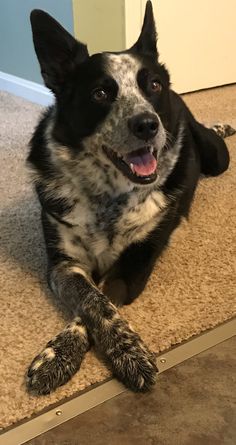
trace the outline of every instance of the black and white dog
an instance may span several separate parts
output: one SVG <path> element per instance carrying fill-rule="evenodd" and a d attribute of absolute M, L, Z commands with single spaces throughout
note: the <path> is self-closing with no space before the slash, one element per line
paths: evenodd
<path fill-rule="evenodd" d="M 95 344 L 109 364 L 115 376 L 128 387 L 137 391 L 146 390 L 154 384 L 157 370 L 154 356 L 125 320 L 120 317 L 117 306 L 131 303 L 143 290 L 157 259 L 167 244 L 171 234 L 188 212 L 200 174 L 217 175 L 225 171 L 229 163 L 228 151 L 224 142 L 213 129 L 208 129 L 196 121 L 180 97 L 170 89 L 170 79 L 166 67 L 158 61 L 155 26 L 151 2 L 148 0 L 142 30 L 138 41 L 128 50 L 118 53 L 106 52 L 89 56 L 86 46 L 73 38 L 64 28 L 45 12 L 35 9 L 31 15 L 34 45 L 46 86 L 55 94 L 55 105 L 46 110 L 32 138 L 28 161 L 32 170 L 37 193 L 42 207 L 42 219 L 48 258 L 48 282 L 57 299 L 65 304 L 71 315 L 71 323 L 58 335 L 47 344 L 45 349 L 34 359 L 28 371 L 27 381 L 29 389 L 39 394 L 46 394 L 68 381 L 79 369 L 84 356 L 91 344 Z"/>

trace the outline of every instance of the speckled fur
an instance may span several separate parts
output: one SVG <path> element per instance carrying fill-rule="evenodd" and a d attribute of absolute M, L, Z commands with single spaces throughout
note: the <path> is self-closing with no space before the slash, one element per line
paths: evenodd
<path fill-rule="evenodd" d="M 136 44 L 128 51 L 117 54 L 105 53 L 89 57 L 86 46 L 76 41 L 48 15 L 41 11 L 34 11 L 31 17 L 34 42 L 46 85 L 55 93 L 56 103 L 43 116 L 31 140 L 31 151 L 28 159 L 37 193 L 42 206 L 42 220 L 48 257 L 48 283 L 56 298 L 62 302 L 73 320 L 64 330 L 48 343 L 44 349 L 33 361 L 28 371 L 27 380 L 28 389 L 38 394 L 46 394 L 68 381 L 79 368 L 85 354 L 92 343 L 104 356 L 116 377 L 134 391 L 148 390 L 155 382 L 157 369 L 154 356 L 143 343 L 141 339 L 120 316 L 117 306 L 131 303 L 143 290 L 157 258 L 168 243 L 170 235 L 180 222 L 182 217 L 187 215 L 201 171 L 207 174 L 220 174 L 227 168 L 229 159 L 226 145 L 212 130 L 208 130 L 196 121 L 179 96 L 170 90 L 169 75 L 164 65 L 158 63 L 155 27 L 150 0 L 147 5 L 142 32 Z M 155 117 L 159 129 L 149 142 L 156 151 L 157 163 L 157 174 L 153 182 L 144 184 L 130 180 L 107 156 L 106 150 L 110 150 L 118 156 L 124 155 L 144 147 L 147 143 L 130 130 L 128 123 L 131 117 L 144 112 Z M 94 86 L 105 81 L 112 85 L 102 106 L 94 102 L 92 94 Z M 151 79 L 157 79 L 161 86 L 160 93 L 150 91 Z"/>
<path fill-rule="evenodd" d="M 101 152 L 101 146 L 105 145 L 114 151 L 124 154 L 142 147 L 144 142 L 136 138 L 129 130 L 127 124 L 128 119 L 136 114 L 143 112 L 149 112 L 157 116 L 159 123 L 159 130 L 155 139 L 154 144 L 158 146 L 161 151 L 166 142 L 166 132 L 158 115 L 150 103 L 141 92 L 137 82 L 137 75 L 142 66 L 140 62 L 131 55 L 125 54 L 106 54 L 107 71 L 116 81 L 119 86 L 118 96 L 112 107 L 108 116 L 96 133 L 88 138 L 88 140 L 84 142 L 88 150 L 90 145 L 93 152 L 95 147 Z"/>

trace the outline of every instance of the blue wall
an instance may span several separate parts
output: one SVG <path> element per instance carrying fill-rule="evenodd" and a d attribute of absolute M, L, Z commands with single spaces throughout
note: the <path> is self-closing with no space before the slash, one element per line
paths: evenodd
<path fill-rule="evenodd" d="M 40 70 L 33 46 L 29 17 L 31 10 L 36 8 L 45 10 L 61 23 L 69 32 L 73 33 L 73 19 L 72 0 L 0 0 L 0 71 L 14 75 L 34 82 L 43 83 L 41 77 Z"/>

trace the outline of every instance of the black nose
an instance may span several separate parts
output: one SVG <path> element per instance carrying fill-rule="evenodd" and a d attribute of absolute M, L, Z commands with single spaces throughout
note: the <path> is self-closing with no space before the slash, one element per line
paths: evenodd
<path fill-rule="evenodd" d="M 155 137 L 158 131 L 159 122 L 157 118 L 154 114 L 148 113 L 141 113 L 134 116 L 128 120 L 128 126 L 132 133 L 138 138 L 146 141 Z"/>

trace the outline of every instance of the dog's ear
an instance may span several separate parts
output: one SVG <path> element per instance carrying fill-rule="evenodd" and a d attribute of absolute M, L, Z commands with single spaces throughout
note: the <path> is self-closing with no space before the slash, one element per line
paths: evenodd
<path fill-rule="evenodd" d="M 142 28 L 141 33 L 137 41 L 132 47 L 130 51 L 154 57 L 156 59 L 158 58 L 157 43 L 156 45 L 157 40 L 157 36 L 154 17 L 152 4 L 150 0 L 147 0 L 143 24 Z"/>
<path fill-rule="evenodd" d="M 56 95 L 59 94 L 68 75 L 76 66 L 86 60 L 89 56 L 86 45 L 79 42 L 61 26 L 58 22 L 45 12 L 40 10 L 33 10 L 30 16 L 35 50 L 39 61 L 43 78 L 46 86 L 53 91 Z"/>

